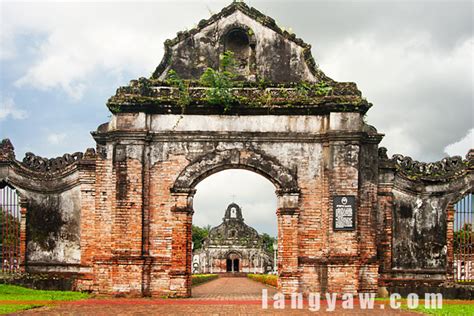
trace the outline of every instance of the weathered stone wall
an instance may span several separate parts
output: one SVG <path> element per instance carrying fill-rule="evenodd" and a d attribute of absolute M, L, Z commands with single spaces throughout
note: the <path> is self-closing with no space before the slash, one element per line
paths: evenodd
<path fill-rule="evenodd" d="M 448 158 L 436 163 L 430 164 L 419 163 L 407 157 L 396 155 L 390 160 L 384 154 L 380 157 L 381 164 L 379 180 L 379 207 L 378 224 L 384 229 L 379 231 L 378 242 L 381 267 L 381 275 L 380 284 L 388 286 L 408 286 L 415 287 L 426 284 L 435 285 L 452 281 L 453 269 L 452 263 L 453 213 L 452 205 L 458 201 L 464 194 L 473 190 L 472 157 L 468 155 L 467 159 L 463 160 L 459 157 Z"/>
<path fill-rule="evenodd" d="M 179 76 L 186 79 L 198 79 L 207 67 L 219 69 L 219 57 L 225 50 L 233 50 L 237 54 L 242 50 L 246 51 L 243 57 L 236 55 L 237 63 L 242 62 L 243 74 L 245 79 L 250 81 L 263 80 L 275 82 L 291 82 L 308 81 L 313 82 L 323 79 L 324 75 L 316 70 L 316 66 L 311 56 L 310 46 L 294 35 L 279 28 L 274 20 L 251 8 L 242 3 L 238 4 L 234 3 L 208 20 L 202 20 L 196 29 L 185 32 L 180 32 L 176 38 L 165 43 L 165 55 L 162 62 L 153 75 L 154 78 L 163 80 L 170 69 L 176 71 Z M 229 34 L 237 30 L 243 33 L 237 41 L 237 49 L 229 41 Z"/>
<path fill-rule="evenodd" d="M 363 170 L 363 178 L 359 171 L 361 160 L 365 162 L 376 149 L 380 136 L 363 124 L 360 113 L 335 113 L 325 116 L 264 116 L 256 117 L 149 115 L 141 114 L 115 114 L 108 128 L 94 134 L 99 145 L 98 152 L 106 150 L 106 158 L 100 162 L 106 166 L 97 175 L 97 183 L 115 183 L 116 187 L 98 187 L 97 195 L 104 199 L 104 204 L 96 211 L 109 220 L 102 222 L 97 238 L 103 259 L 95 263 L 96 289 L 110 293 L 143 291 L 156 295 L 170 295 L 185 296 L 189 294 L 189 277 L 191 266 L 191 237 L 192 199 L 195 185 L 210 174 L 229 168 L 244 168 L 262 174 L 275 184 L 278 196 L 279 250 L 279 268 L 282 289 L 287 292 L 316 290 L 317 285 L 325 282 L 327 291 L 358 291 L 361 286 L 368 290 L 375 290 L 377 278 L 375 257 L 375 213 L 372 208 L 376 200 L 376 190 L 373 183 L 376 173 Z M 357 227 L 354 232 L 332 232 L 332 196 L 337 193 L 357 196 Z M 142 269 L 145 260 L 149 261 L 148 277 L 143 278 Z M 362 234 L 369 236 L 360 242 Z"/>
<path fill-rule="evenodd" d="M 4 140 L 2 144 L 0 159 L 0 181 L 5 182 L 18 189 L 23 218 L 22 223 L 21 245 L 22 257 L 21 268 L 29 272 L 80 273 L 87 271 L 86 260 L 87 256 L 84 252 L 87 248 L 88 233 L 85 228 L 88 223 L 83 221 L 83 211 L 95 207 L 88 197 L 94 193 L 95 163 L 95 153 L 91 150 L 84 154 L 78 153 L 54 159 L 47 159 L 35 156 L 29 152 L 21 162 L 16 160 L 12 146 L 8 149 L 9 140 Z"/>

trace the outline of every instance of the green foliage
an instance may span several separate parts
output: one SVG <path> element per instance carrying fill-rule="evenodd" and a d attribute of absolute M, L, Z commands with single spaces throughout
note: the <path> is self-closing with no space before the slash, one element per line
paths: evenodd
<path fill-rule="evenodd" d="M 3 247 L 10 246 L 14 246 L 19 243 L 20 225 L 20 220 L 11 214 L 4 212 L 0 206 L 0 232 L 1 236 L 0 241 Z M 4 232 L 4 225 L 7 225 L 6 230 L 8 226 L 8 231 Z M 4 236 L 3 234 L 7 234 Z"/>
<path fill-rule="evenodd" d="M 331 92 L 333 88 L 323 81 L 314 84 L 313 83 L 305 82 L 299 82 L 296 87 L 296 90 L 299 95 L 304 97 L 308 97 L 310 93 L 312 93 L 318 96 L 327 96 Z"/>
<path fill-rule="evenodd" d="M 189 82 L 182 79 L 179 76 L 174 70 L 170 70 L 167 75 L 165 82 L 167 84 L 174 87 L 177 87 L 179 92 L 178 105 L 182 107 L 184 113 L 186 106 L 190 105 L 191 99 L 189 93 Z"/>
<path fill-rule="evenodd" d="M 277 241 L 277 238 L 273 237 L 272 237 L 266 233 L 264 233 L 261 235 L 263 242 L 264 246 L 267 251 L 273 253 L 274 249 L 273 247 L 273 243 Z"/>
<path fill-rule="evenodd" d="M 218 278 L 218 275 L 216 274 L 195 274 L 193 275 L 192 276 L 192 286 L 193 286 L 207 282 L 214 280 Z"/>
<path fill-rule="evenodd" d="M 200 78 L 200 84 L 209 88 L 206 92 L 206 100 L 209 104 L 216 105 L 220 105 L 224 107 L 224 112 L 228 112 L 237 100 L 233 94 L 231 88 L 235 86 L 233 81 L 236 77 L 234 69 L 235 69 L 235 64 L 234 53 L 230 51 L 225 51 L 220 58 L 220 70 L 216 70 L 211 68 L 206 69 Z"/>
<path fill-rule="evenodd" d="M 456 253 L 460 251 L 462 252 L 464 247 L 465 248 L 470 248 L 474 246 L 474 232 L 472 228 L 472 224 L 470 223 L 465 223 L 463 227 L 459 230 L 454 232 L 454 238 L 453 245 L 455 254 Z"/>
<path fill-rule="evenodd" d="M 277 275 L 265 274 L 247 274 L 247 277 L 255 281 L 265 284 L 275 287 L 279 286 L 278 285 L 278 277 Z"/>
<path fill-rule="evenodd" d="M 204 239 L 208 237 L 211 226 L 209 225 L 204 227 L 194 226 L 193 224 L 192 229 L 192 240 L 194 244 L 194 250 L 197 250 L 202 248 L 202 246 Z"/>

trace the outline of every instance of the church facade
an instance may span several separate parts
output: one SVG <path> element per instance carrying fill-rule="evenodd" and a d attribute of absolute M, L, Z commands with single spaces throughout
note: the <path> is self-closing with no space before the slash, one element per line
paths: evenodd
<path fill-rule="evenodd" d="M 261 237 L 255 229 L 244 223 L 241 207 L 235 203 L 231 203 L 227 208 L 222 223 L 210 230 L 209 235 L 204 241 L 201 249 L 193 251 L 193 273 L 267 273 L 274 271 L 274 261 L 273 254 L 266 250 L 266 245 Z"/>

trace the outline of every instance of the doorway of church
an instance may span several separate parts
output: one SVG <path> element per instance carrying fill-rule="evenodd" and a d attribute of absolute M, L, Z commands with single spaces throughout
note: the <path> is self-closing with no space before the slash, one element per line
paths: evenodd
<path fill-rule="evenodd" d="M 227 259 L 227 264 L 226 262 L 227 267 L 226 268 L 226 272 L 232 272 L 230 273 L 239 272 L 239 264 L 240 262 L 238 258 L 234 259 L 229 259 L 231 258 Z"/>

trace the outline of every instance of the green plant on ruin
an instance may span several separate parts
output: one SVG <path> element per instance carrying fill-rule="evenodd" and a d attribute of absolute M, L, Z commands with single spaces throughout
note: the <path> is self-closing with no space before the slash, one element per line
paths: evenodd
<path fill-rule="evenodd" d="M 191 102 L 191 98 L 189 94 L 189 82 L 182 79 L 179 76 L 174 70 L 170 70 L 167 75 L 166 80 L 165 78 L 165 83 L 173 87 L 179 88 L 178 89 L 179 96 L 178 99 L 177 104 L 182 107 L 183 111 L 184 112 L 186 108 L 190 103 Z"/>
<path fill-rule="evenodd" d="M 317 94 L 315 95 L 326 96 L 330 94 L 333 89 L 333 88 L 323 81 L 320 81 L 314 85 L 314 92 Z"/>
<path fill-rule="evenodd" d="M 315 84 L 307 82 L 299 82 L 296 86 L 296 91 L 299 96 L 303 98 L 307 98 L 310 94 L 313 94 L 319 96 L 325 96 L 329 95 L 333 88 L 323 81 L 320 81 L 316 83 Z"/>
<path fill-rule="evenodd" d="M 216 70 L 211 68 L 207 68 L 200 78 L 200 82 L 203 86 L 210 87 L 206 92 L 206 100 L 209 104 L 216 105 L 220 105 L 224 107 L 224 112 L 228 112 L 232 106 L 237 101 L 235 97 L 232 93 L 232 88 L 234 85 L 233 79 L 235 79 L 236 75 L 234 71 L 235 65 L 234 53 L 230 51 L 225 51 L 220 58 L 220 70 Z"/>

